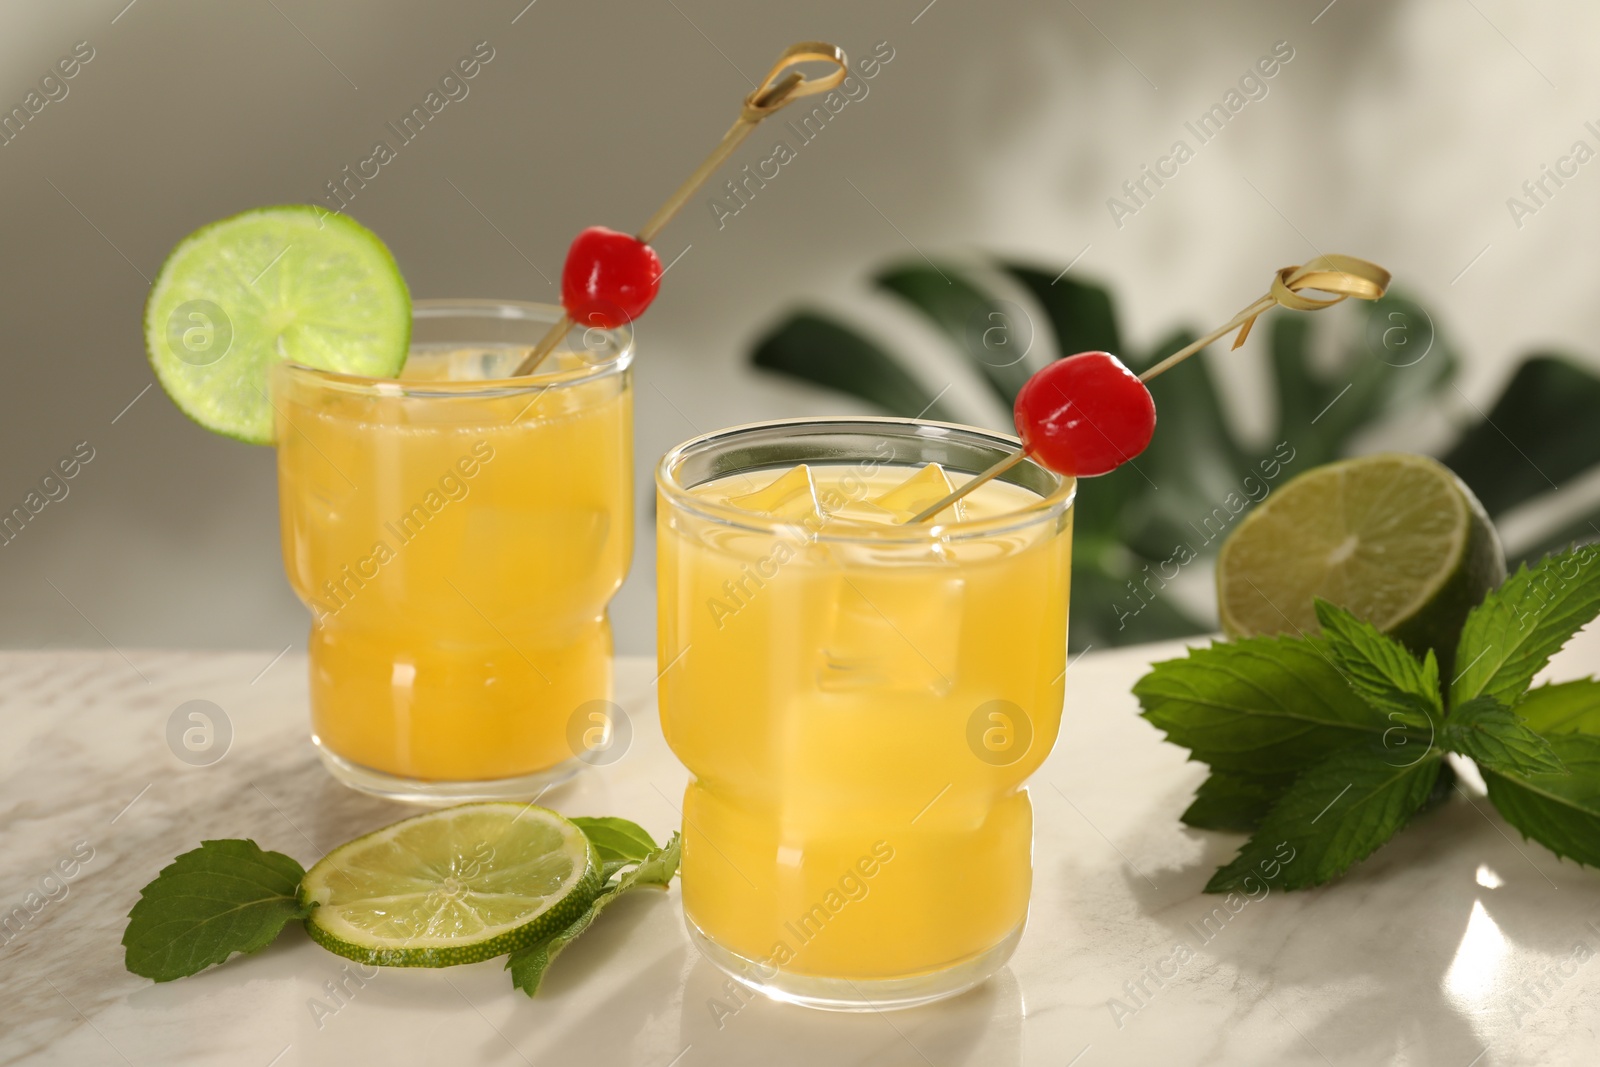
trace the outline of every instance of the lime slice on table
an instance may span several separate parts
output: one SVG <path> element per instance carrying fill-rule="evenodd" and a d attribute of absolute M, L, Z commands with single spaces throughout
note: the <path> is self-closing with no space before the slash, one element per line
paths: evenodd
<path fill-rule="evenodd" d="M 313 866 L 302 881 L 301 902 L 314 906 L 304 924 L 313 939 L 331 952 L 369 964 L 409 967 L 439 967 L 483 961 L 522 948 L 566 927 L 589 906 L 602 885 L 598 857 L 582 830 L 555 812 L 523 802 L 489 802 L 457 806 L 412 817 L 338 847 Z"/>
<path fill-rule="evenodd" d="M 1492 523 L 1474 495 L 1447 467 L 1425 456 L 1394 453 L 1372 455 L 1320 466 L 1297 476 L 1261 502 L 1224 543 L 1218 558 L 1216 575 L 1220 618 L 1229 635 L 1319 633 L 1313 599 L 1319 597 L 1350 610 L 1419 653 L 1431 647 L 1439 657 L 1446 677 L 1466 614 L 1505 576 L 1504 553 Z"/>
<path fill-rule="evenodd" d="M 160 383 L 182 411 L 205 428 L 248 442 L 266 444 L 273 440 L 273 412 L 268 396 L 268 374 L 272 365 L 286 359 L 327 370 L 371 377 L 395 377 L 405 362 L 411 329 L 410 301 L 404 280 L 390 252 L 372 232 L 349 218 L 304 205 L 257 208 L 203 227 L 180 242 L 163 264 L 146 301 L 144 328 L 147 353 Z"/>

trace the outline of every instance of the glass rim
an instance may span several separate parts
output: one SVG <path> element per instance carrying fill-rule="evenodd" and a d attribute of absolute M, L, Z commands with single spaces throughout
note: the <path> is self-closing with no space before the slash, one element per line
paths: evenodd
<path fill-rule="evenodd" d="M 466 398 L 503 397 L 585 384 L 627 371 L 634 358 L 634 338 L 631 324 L 601 331 L 615 339 L 618 351 L 604 360 L 577 367 L 507 378 L 460 381 L 408 381 L 402 378 L 379 378 L 333 371 L 288 360 L 278 363 L 274 370 L 314 382 L 320 387 L 379 397 Z M 487 298 L 428 298 L 412 301 L 413 332 L 416 320 L 452 318 L 523 321 L 550 325 L 567 314 L 560 305 L 529 301 Z"/>
<path fill-rule="evenodd" d="M 667 452 L 656 466 L 655 485 L 670 507 L 722 525 L 770 535 L 799 525 L 695 497 L 676 477 L 676 471 L 690 455 L 762 430 L 811 427 L 870 433 L 872 427 L 895 427 L 911 431 L 906 437 L 957 437 L 1009 451 L 1020 449 L 1022 443 L 1015 436 L 968 425 L 917 418 L 886 416 L 824 416 L 760 421 L 730 427 L 692 437 Z M 1057 482 L 1055 490 L 1013 511 L 985 518 L 943 523 L 885 526 L 839 520 L 840 530 L 821 529 L 809 532 L 812 541 L 841 544 L 910 544 L 958 541 L 999 535 L 1065 515 L 1075 502 L 1077 479 L 1051 471 L 1029 458 L 1017 466 L 1036 469 Z"/>

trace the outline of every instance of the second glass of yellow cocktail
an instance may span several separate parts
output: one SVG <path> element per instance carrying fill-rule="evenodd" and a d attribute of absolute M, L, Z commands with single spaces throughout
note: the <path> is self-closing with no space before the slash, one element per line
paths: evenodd
<path fill-rule="evenodd" d="M 271 386 L 277 441 L 282 545 L 289 582 L 314 614 L 310 643 L 313 736 L 325 765 L 346 785 L 393 798 L 429 802 L 528 796 L 574 772 L 604 734 L 612 690 L 609 603 L 626 574 L 632 551 L 632 340 L 630 330 L 580 330 L 532 376 L 512 377 L 513 370 L 562 312 L 554 306 L 499 301 L 420 301 L 415 305 L 411 352 L 399 379 L 360 378 L 284 363 L 274 368 Z"/>
<path fill-rule="evenodd" d="M 707 956 L 734 977 L 774 997 L 816 1007 L 855 1010 L 926 1003 L 970 988 L 1004 964 L 1022 933 L 1031 887 L 1032 811 L 1023 783 L 1048 754 L 1059 729 L 1065 664 L 1073 481 L 1025 461 L 924 524 L 905 521 L 1017 447 L 1014 437 L 914 420 L 839 418 L 746 426 L 697 438 L 668 453 L 657 472 L 660 707 L 667 741 L 694 776 L 683 803 L 683 895 L 690 934 Z"/>

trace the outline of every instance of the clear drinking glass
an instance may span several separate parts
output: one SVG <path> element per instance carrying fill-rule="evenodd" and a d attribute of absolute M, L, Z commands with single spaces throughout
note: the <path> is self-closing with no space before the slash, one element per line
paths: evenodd
<path fill-rule="evenodd" d="M 533 376 L 512 377 L 512 371 L 561 313 L 559 307 L 517 302 L 462 300 L 417 302 L 410 356 L 400 379 L 367 379 L 284 363 L 273 372 L 283 557 L 290 584 L 313 612 L 310 653 L 313 741 L 333 776 L 358 789 L 399 799 L 433 801 L 527 796 L 574 773 L 585 750 L 569 739 L 612 699 L 612 641 L 606 608 L 625 576 L 632 552 L 632 333 L 577 329 Z"/>
<path fill-rule="evenodd" d="M 1025 461 L 970 498 L 967 518 L 908 526 L 870 519 L 907 499 L 893 489 L 927 464 L 938 463 L 958 482 L 1018 448 L 1013 437 L 917 420 L 834 418 L 757 424 L 698 437 L 667 453 L 658 469 L 659 700 L 666 739 L 693 776 L 684 798 L 682 890 L 689 931 L 703 953 L 735 978 L 779 999 L 842 1011 L 914 1005 L 962 992 L 1001 967 L 1021 936 L 1031 887 L 1031 804 L 1022 783 L 1045 758 L 1059 730 L 1065 666 L 1073 481 Z M 821 511 L 811 508 L 803 474 L 787 476 L 800 491 L 785 496 L 778 477 L 798 464 L 808 465 Z M 726 497 L 753 493 L 735 507 Z"/>

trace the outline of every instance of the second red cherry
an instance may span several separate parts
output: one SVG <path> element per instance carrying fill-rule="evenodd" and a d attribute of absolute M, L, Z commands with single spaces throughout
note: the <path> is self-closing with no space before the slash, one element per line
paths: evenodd
<path fill-rule="evenodd" d="M 1017 394 L 1014 407 L 1014 422 L 1025 451 L 1034 460 L 1059 473 L 1077 478 L 1105 474 L 1140 454 L 1150 442 L 1156 422 L 1156 409 L 1147 387 L 1120 360 L 1107 352 L 1086 352 L 1055 361 L 1034 374 Z"/>

